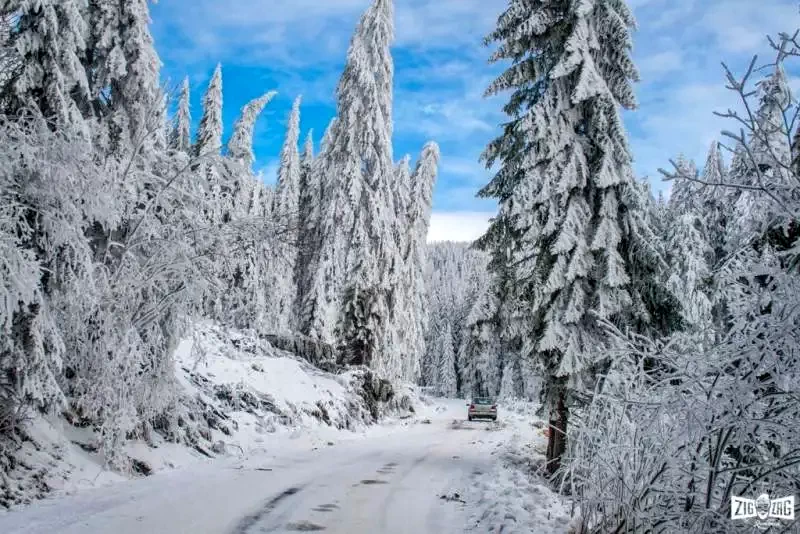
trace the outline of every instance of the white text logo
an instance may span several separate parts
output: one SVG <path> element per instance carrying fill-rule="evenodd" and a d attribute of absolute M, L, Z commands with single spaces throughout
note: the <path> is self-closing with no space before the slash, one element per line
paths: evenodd
<path fill-rule="evenodd" d="M 795 496 L 789 496 L 771 500 L 769 494 L 761 494 L 755 499 L 749 499 L 737 496 L 733 496 L 731 502 L 731 520 L 737 520 L 756 519 L 755 525 L 760 528 L 766 528 L 770 526 L 776 526 L 780 524 L 777 520 L 794 520 L 795 516 Z"/>

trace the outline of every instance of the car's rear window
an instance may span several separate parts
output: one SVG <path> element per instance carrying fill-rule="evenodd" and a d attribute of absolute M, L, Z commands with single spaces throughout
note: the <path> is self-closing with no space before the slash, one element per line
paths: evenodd
<path fill-rule="evenodd" d="M 478 399 L 474 399 L 474 404 L 483 405 L 490 405 L 492 404 L 492 400 L 487 398 L 476 398 Z"/>

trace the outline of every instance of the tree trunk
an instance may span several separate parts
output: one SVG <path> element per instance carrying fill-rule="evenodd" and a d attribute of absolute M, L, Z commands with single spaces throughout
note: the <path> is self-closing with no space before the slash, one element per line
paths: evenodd
<path fill-rule="evenodd" d="M 549 425 L 549 431 L 547 453 L 547 473 L 552 476 L 556 473 L 560 466 L 562 457 L 566 449 L 566 434 L 568 418 L 568 414 L 566 406 L 566 389 L 563 385 L 558 387 L 555 410 L 551 410 Z"/>

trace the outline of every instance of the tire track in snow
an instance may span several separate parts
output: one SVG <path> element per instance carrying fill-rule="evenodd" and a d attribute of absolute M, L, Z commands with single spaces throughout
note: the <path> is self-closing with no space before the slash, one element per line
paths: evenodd
<path fill-rule="evenodd" d="M 359 471 L 359 467 L 384 456 L 385 452 L 379 449 L 366 452 L 358 452 L 347 456 L 346 460 L 339 459 L 341 463 L 328 467 L 327 465 L 316 473 L 304 479 L 302 483 L 295 486 L 299 489 L 303 489 L 303 493 L 297 498 L 287 502 L 285 496 L 271 499 L 260 513 L 252 515 L 257 516 L 254 522 L 248 524 L 245 530 L 235 530 L 230 534 L 250 534 L 268 532 L 279 532 L 317 530 L 324 530 L 328 527 L 310 522 L 299 512 L 313 510 L 314 506 L 309 506 L 310 499 L 314 499 L 319 493 L 329 494 L 328 487 L 340 484 L 342 479 L 348 477 L 354 467 Z M 337 512 L 341 512 L 340 506 L 334 502 L 334 504 L 327 504 L 325 512 L 333 515 Z"/>
<path fill-rule="evenodd" d="M 303 487 L 290 487 L 269 500 L 265 504 L 259 511 L 243 518 L 235 528 L 231 532 L 231 534 L 248 534 L 249 530 L 268 515 L 284 500 L 300 491 Z"/>
<path fill-rule="evenodd" d="M 394 478 L 382 502 L 380 512 L 380 524 L 383 532 L 390 531 L 389 516 L 389 507 L 396 503 L 395 499 L 401 487 L 402 482 L 430 457 L 431 452 L 438 444 L 427 448 L 424 453 L 413 461 L 409 467 L 400 474 L 399 478 Z"/>

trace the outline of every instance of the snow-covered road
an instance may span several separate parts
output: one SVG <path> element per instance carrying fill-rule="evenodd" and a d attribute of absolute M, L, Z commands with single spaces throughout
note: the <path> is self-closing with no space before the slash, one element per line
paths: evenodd
<path fill-rule="evenodd" d="M 33 504 L 23 510 L 0 515 L 0 533 L 117 534 L 165 533 L 177 534 L 321 531 L 328 533 L 436 533 L 463 533 L 470 511 L 460 500 L 474 477 L 489 470 L 497 456 L 491 454 L 509 435 L 502 424 L 464 421 L 465 405 L 460 401 L 447 401 L 431 421 L 375 429 L 367 434 L 312 448 L 299 444 L 279 448 L 274 453 L 244 460 L 216 462 L 157 474 L 150 477 Z"/>

